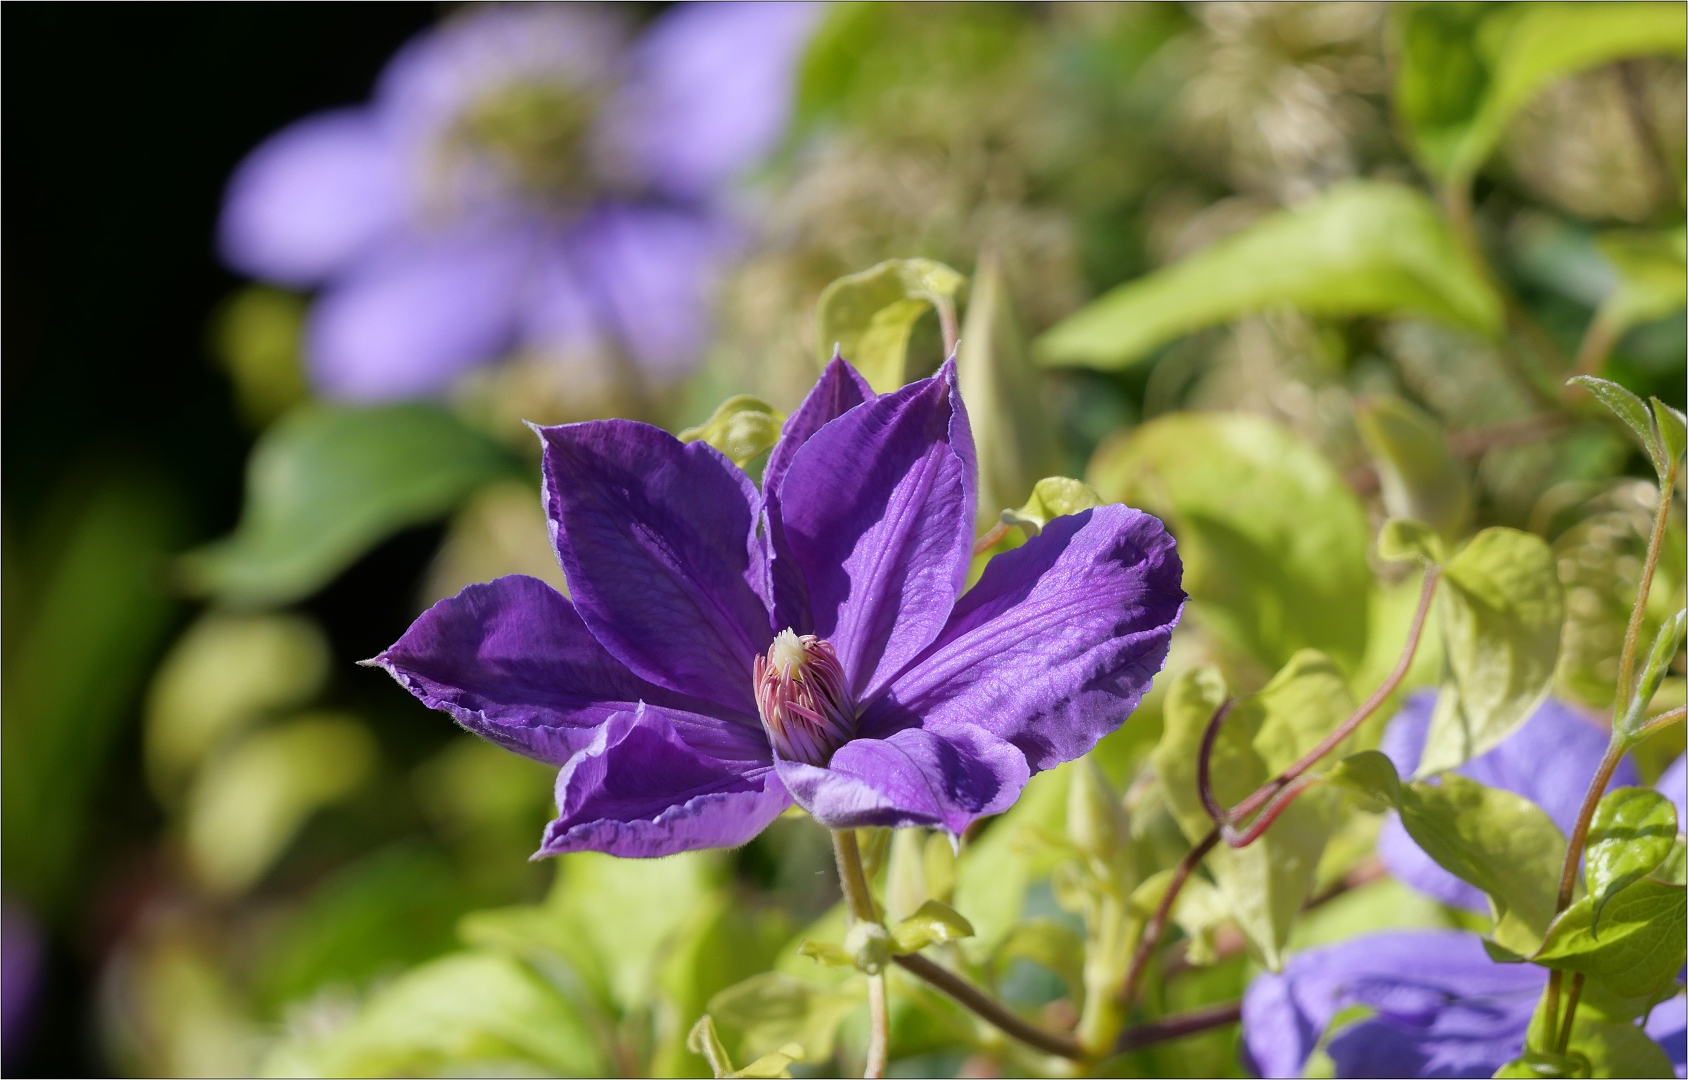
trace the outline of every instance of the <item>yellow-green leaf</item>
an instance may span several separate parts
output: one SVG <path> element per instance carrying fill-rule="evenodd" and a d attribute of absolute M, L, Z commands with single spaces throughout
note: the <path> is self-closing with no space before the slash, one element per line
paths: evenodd
<path fill-rule="evenodd" d="M 932 259 L 892 259 L 861 272 L 835 280 L 822 292 L 817 309 L 818 361 L 824 367 L 836 350 L 859 371 L 877 393 L 891 392 L 922 373 L 910 371 L 908 352 L 911 332 L 921 315 L 934 308 L 953 320 L 955 299 L 967 280 L 953 269 Z"/>

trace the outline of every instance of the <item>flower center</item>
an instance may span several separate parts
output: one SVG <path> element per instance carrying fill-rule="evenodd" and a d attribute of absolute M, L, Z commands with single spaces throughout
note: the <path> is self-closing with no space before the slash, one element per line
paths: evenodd
<path fill-rule="evenodd" d="M 776 636 L 765 657 L 756 657 L 753 671 L 755 695 L 762 722 L 772 744 L 782 758 L 824 766 L 835 750 L 854 736 L 855 710 L 837 654 L 829 642 L 811 635 L 799 636 L 788 628 Z"/>

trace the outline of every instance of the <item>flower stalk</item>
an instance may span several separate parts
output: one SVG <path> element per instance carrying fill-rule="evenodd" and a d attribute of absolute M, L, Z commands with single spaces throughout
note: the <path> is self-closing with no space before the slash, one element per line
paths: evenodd
<path fill-rule="evenodd" d="M 832 831 L 833 846 L 841 885 L 852 925 L 860 922 L 879 923 L 879 919 L 864 869 L 854 829 L 837 829 Z M 888 1058 L 889 1018 L 884 975 L 882 971 L 868 975 L 869 1021 L 869 1039 L 863 1075 L 865 1080 L 883 1077 Z"/>

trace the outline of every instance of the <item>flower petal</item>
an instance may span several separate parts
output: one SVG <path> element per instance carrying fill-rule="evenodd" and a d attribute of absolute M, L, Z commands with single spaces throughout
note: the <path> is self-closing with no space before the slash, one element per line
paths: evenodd
<path fill-rule="evenodd" d="M 993 558 L 976 586 L 961 598 L 936 644 L 865 710 L 861 725 L 865 735 L 918 722 L 930 730 L 946 731 L 975 724 L 1018 746 L 1035 772 L 1082 755 L 1129 716 L 1163 664 L 1186 597 L 1180 586 L 1182 569 L 1174 541 L 1156 517 L 1116 503 L 1056 519 L 1024 546 Z"/>
<path fill-rule="evenodd" d="M 689 746 L 663 712 L 641 705 L 635 711 L 617 713 L 598 729 L 592 742 L 564 766 L 555 785 L 559 816 L 547 827 L 539 856 L 592 849 L 621 857 L 656 857 L 699 848 L 738 846 L 751 840 L 791 803 L 772 768 L 717 761 Z"/>
<path fill-rule="evenodd" d="M 313 115 L 282 129 L 248 155 L 229 181 L 219 222 L 219 249 L 226 264 L 255 277 L 300 288 L 314 286 L 352 262 L 375 242 L 396 229 L 408 210 L 400 156 L 373 112 L 365 109 L 344 109 Z"/>
<path fill-rule="evenodd" d="M 687 744 L 718 759 L 767 763 L 771 759 L 765 737 L 755 717 L 718 717 L 715 706 L 655 685 L 633 675 L 593 638 L 570 601 L 539 579 L 514 575 L 466 588 L 455 597 L 440 601 L 417 619 L 400 640 L 369 663 L 383 668 L 428 707 L 446 711 L 471 731 L 525 756 L 560 766 L 593 741 L 595 729 L 616 714 L 636 709 L 641 702 L 660 708 Z"/>
<path fill-rule="evenodd" d="M 772 642 L 767 605 L 760 593 L 766 582 L 765 556 L 756 532 L 759 498 L 750 480 L 718 451 L 701 441 L 687 444 L 651 425 L 623 420 L 604 420 L 535 429 L 543 443 L 544 498 L 554 542 L 580 616 L 607 650 L 642 678 L 747 717 L 757 717 L 752 690 L 752 663 Z"/>
<path fill-rule="evenodd" d="M 466 224 L 440 236 L 407 235 L 393 240 L 329 287 L 313 309 L 308 332 L 309 363 L 315 385 L 330 397 L 362 401 L 390 400 L 436 393 L 469 368 L 496 358 L 510 347 L 515 329 L 521 279 L 530 262 L 535 234 L 531 228 L 509 224 L 497 226 L 482 222 L 479 226 Z"/>
<path fill-rule="evenodd" d="M 648 377 L 669 383 L 687 374 L 701 356 L 707 342 L 713 270 L 732 248 L 733 236 L 723 223 L 681 210 L 608 204 L 596 208 L 570 231 L 568 239 L 571 261 L 580 268 L 579 279 L 585 284 L 600 330 L 620 343 Z"/>
<path fill-rule="evenodd" d="M 772 450 L 764 470 L 762 484 L 768 521 L 775 626 L 806 634 L 813 632 L 807 595 L 801 574 L 791 555 L 779 508 L 778 493 L 795 454 L 821 427 L 875 396 L 870 384 L 849 364 L 835 355 L 798 408 L 785 420 L 779 441 Z"/>
<path fill-rule="evenodd" d="M 606 113 L 605 142 L 614 150 L 629 156 L 639 171 L 665 193 L 682 199 L 702 196 L 774 148 L 787 126 L 795 93 L 796 69 L 805 43 L 822 13 L 822 5 L 795 3 L 716 3 L 670 7 L 650 28 L 634 49 L 631 80 Z"/>
<path fill-rule="evenodd" d="M 1280 972 L 1257 975 L 1245 994 L 1242 1009 L 1244 1042 L 1261 1077 L 1297 1077 L 1335 1014 L 1351 1005 L 1376 1009 L 1376 1016 L 1341 1032 L 1327 1047 L 1342 1076 L 1434 1076 L 1489 1075 L 1520 1052 L 1528 1022 L 1548 973 L 1537 966 L 1497 964 L 1488 957 L 1477 935 L 1456 931 L 1411 931 L 1374 934 L 1295 954 Z M 1387 1047 L 1380 1060 L 1374 1049 Z"/>
<path fill-rule="evenodd" d="M 1679 757 L 1665 769 L 1654 786 L 1657 791 L 1672 802 L 1676 809 L 1678 832 L 1688 832 L 1688 770 L 1688 754 Z"/>
<path fill-rule="evenodd" d="M 941 734 L 910 727 L 882 739 L 856 739 L 840 748 L 825 768 L 782 759 L 775 762 L 780 776 L 795 801 L 827 828 L 870 826 L 935 826 L 959 835 L 975 818 L 1004 811 L 1016 800 L 1030 775 L 1024 757 L 1014 746 L 978 729 L 962 729 Z"/>
<path fill-rule="evenodd" d="M 1606 746 L 1607 734 L 1567 706 L 1549 697 L 1517 731 L 1493 749 L 1455 770 L 1485 785 L 1510 791 L 1536 802 L 1567 835 L 1572 829 L 1585 793 Z M 1391 811 L 1378 840 L 1378 855 L 1390 872 L 1413 887 L 1444 902 L 1472 910 L 1486 909 L 1484 894 L 1442 868 L 1420 850 Z M 1416 770 L 1435 704 L 1433 691 L 1414 694 L 1388 725 L 1380 748 L 1406 777 Z M 1638 785 L 1640 779 L 1632 761 L 1626 757 L 1615 771 L 1609 787 Z"/>
<path fill-rule="evenodd" d="M 949 361 L 936 376 L 876 398 L 823 426 L 796 452 L 777 494 L 786 537 L 808 589 L 815 633 L 832 642 L 847 673 L 855 699 L 861 703 L 910 662 L 937 636 L 963 587 L 972 549 L 976 470 L 972 439 L 956 382 L 954 364 Z"/>

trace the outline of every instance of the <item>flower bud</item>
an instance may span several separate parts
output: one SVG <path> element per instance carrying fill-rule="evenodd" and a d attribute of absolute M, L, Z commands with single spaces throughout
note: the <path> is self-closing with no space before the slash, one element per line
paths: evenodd
<path fill-rule="evenodd" d="M 859 921 L 850 927 L 844 938 L 843 947 L 858 969 L 869 975 L 880 974 L 889 962 L 891 954 L 891 933 L 878 922 Z"/>
<path fill-rule="evenodd" d="M 776 752 L 784 759 L 824 766 L 836 749 L 855 735 L 855 712 L 841 664 L 831 643 L 811 635 L 798 636 L 789 628 L 777 635 L 766 656 L 755 658 L 753 673 L 755 696 L 763 725 Z"/>

